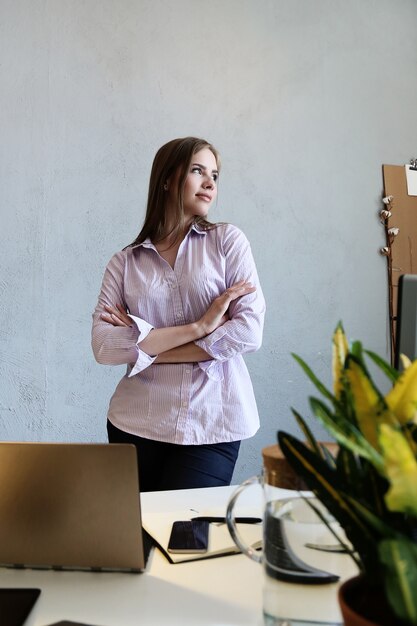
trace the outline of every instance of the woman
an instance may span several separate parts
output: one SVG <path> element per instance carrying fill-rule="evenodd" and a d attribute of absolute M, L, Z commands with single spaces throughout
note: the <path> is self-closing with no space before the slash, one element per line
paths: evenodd
<path fill-rule="evenodd" d="M 229 224 L 213 224 L 206 220 L 209 208 L 216 198 L 220 163 L 218 153 L 212 145 L 201 139 L 187 137 L 174 140 L 161 147 L 155 156 L 151 173 L 146 216 L 143 228 L 134 242 L 112 257 L 106 269 L 97 306 L 93 315 L 92 345 L 96 360 L 103 364 L 127 364 L 127 370 L 110 401 L 107 425 L 109 443 L 133 443 L 137 448 L 141 491 L 202 487 L 230 484 L 241 440 L 253 436 L 260 425 L 251 382 L 242 354 L 257 350 L 261 344 L 265 305 L 248 240 L 239 229 Z"/>

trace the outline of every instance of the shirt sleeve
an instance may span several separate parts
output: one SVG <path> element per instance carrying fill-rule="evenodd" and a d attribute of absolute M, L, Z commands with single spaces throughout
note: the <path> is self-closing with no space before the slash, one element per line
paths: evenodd
<path fill-rule="evenodd" d="M 254 293 L 243 296 L 232 302 L 229 308 L 229 320 L 210 334 L 194 342 L 212 356 L 213 360 L 199 363 L 200 368 L 213 378 L 218 378 L 218 363 L 232 358 L 237 355 L 258 350 L 261 346 L 265 311 L 265 302 L 249 242 L 243 233 L 237 228 L 229 225 L 225 230 L 220 242 L 220 253 L 225 257 L 226 276 L 226 288 L 242 280 L 248 281 L 255 285 L 257 289 Z"/>
<path fill-rule="evenodd" d="M 100 316 L 105 312 L 104 305 L 115 306 L 119 304 L 126 307 L 124 295 L 124 278 L 125 256 L 122 251 L 113 256 L 106 268 L 97 305 L 93 313 L 92 340 L 92 348 L 96 361 L 101 364 L 110 365 L 128 364 L 132 366 L 129 376 L 136 374 L 152 364 L 156 357 L 150 356 L 138 348 L 138 343 L 144 339 L 154 327 L 137 316 L 129 315 L 134 323 L 130 327 L 114 326 L 102 320 Z"/>

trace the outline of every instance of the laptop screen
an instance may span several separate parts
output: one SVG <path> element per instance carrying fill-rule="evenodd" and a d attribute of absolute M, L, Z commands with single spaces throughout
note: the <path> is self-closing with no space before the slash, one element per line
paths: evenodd
<path fill-rule="evenodd" d="M 0 564 L 33 567 L 141 572 L 145 566 L 142 534 L 137 460 L 135 446 L 126 444 L 7 443 L 0 442 Z"/>

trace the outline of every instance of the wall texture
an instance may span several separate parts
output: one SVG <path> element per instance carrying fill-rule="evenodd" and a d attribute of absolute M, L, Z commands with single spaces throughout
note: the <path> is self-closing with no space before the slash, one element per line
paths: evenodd
<path fill-rule="evenodd" d="M 260 471 L 262 446 L 273 443 L 278 426 L 294 430 L 290 405 L 306 413 L 306 397 L 313 390 L 289 354 L 297 351 L 329 383 L 330 334 L 341 318 L 350 337 L 364 339 L 368 347 L 387 355 L 387 297 L 385 260 L 377 254 L 384 241 L 378 218 L 382 186 L 381 163 L 401 164 L 416 156 L 417 48 L 417 2 L 405 0 L 199 0 L 0 0 L 0 177 L 1 244 L 0 253 L 0 436 L 1 440 L 105 441 L 105 416 L 109 398 L 123 369 L 97 366 L 90 351 L 90 321 L 106 263 L 112 254 L 135 238 L 142 220 L 151 161 L 158 147 L 173 137 L 194 134 L 208 138 L 221 150 L 223 163 L 219 200 L 211 218 L 238 224 L 250 238 L 268 304 L 263 350 L 248 357 L 263 425 L 257 436 L 244 444 L 235 476 L 236 481 Z"/>

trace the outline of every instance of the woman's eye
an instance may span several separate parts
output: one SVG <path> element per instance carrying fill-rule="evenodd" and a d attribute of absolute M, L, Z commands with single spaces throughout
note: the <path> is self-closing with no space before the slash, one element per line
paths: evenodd
<path fill-rule="evenodd" d="M 199 176 L 203 176 L 205 169 L 203 173 L 203 168 L 202 168 L 199 166 L 193 166 L 190 171 L 191 173 L 195 173 L 199 175 Z M 217 173 L 212 173 L 211 177 L 214 182 L 217 182 L 218 178 L 218 173 L 216 172 Z"/>

